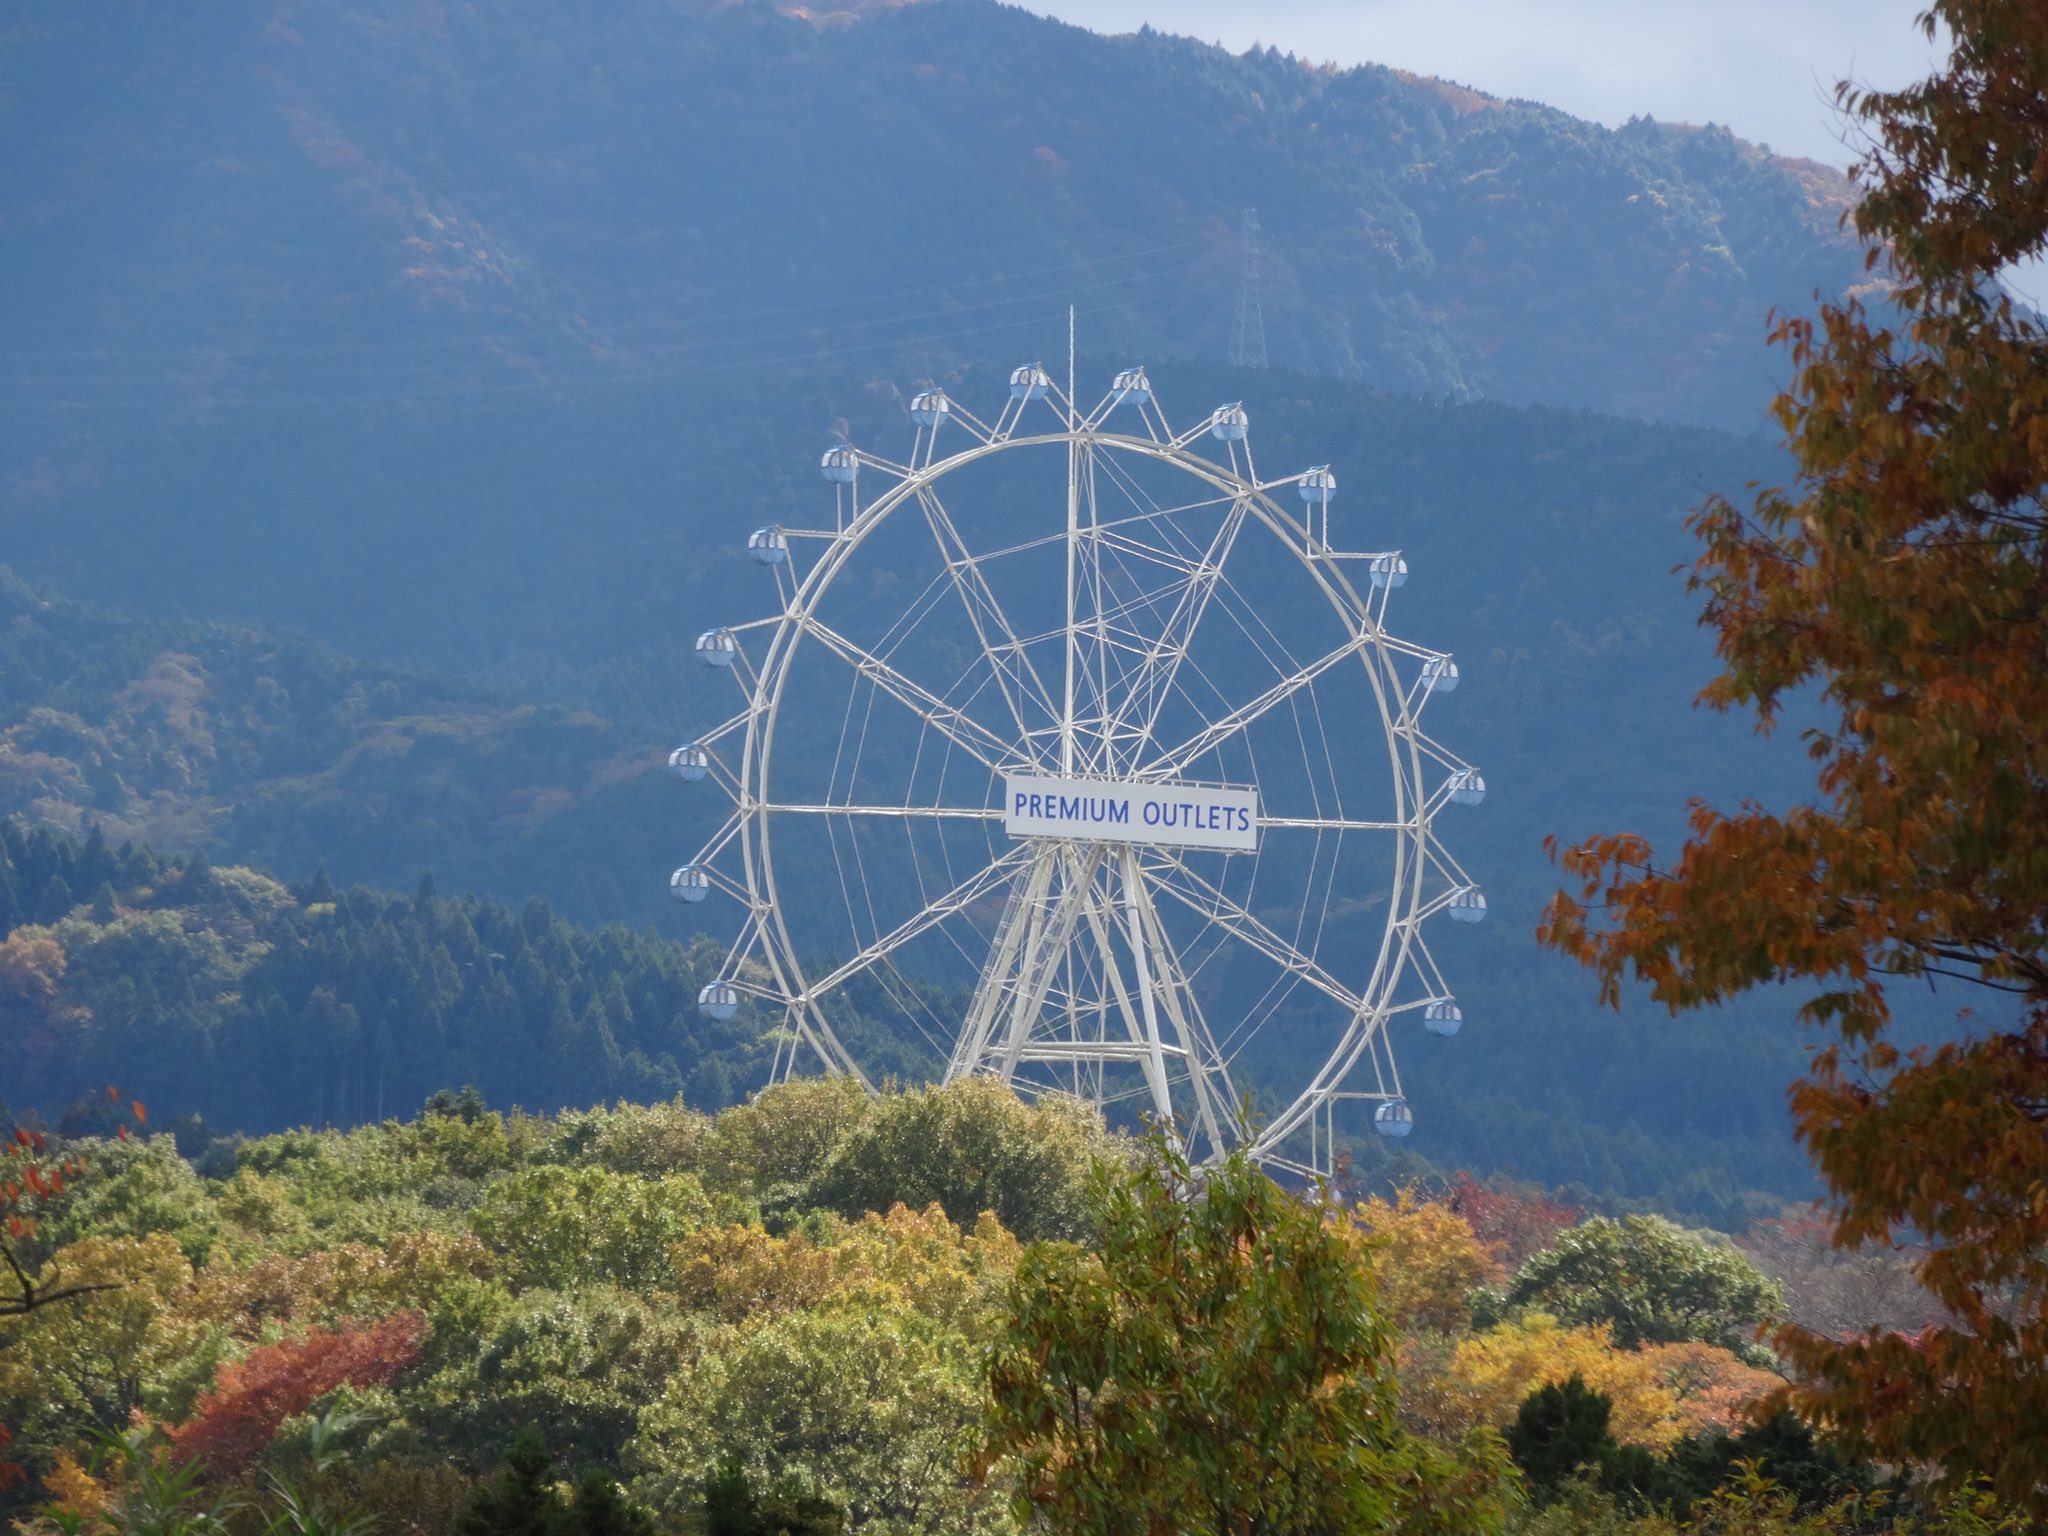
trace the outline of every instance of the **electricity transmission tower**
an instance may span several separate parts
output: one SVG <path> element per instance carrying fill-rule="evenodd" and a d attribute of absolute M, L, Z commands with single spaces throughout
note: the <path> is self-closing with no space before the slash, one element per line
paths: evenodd
<path fill-rule="evenodd" d="M 1229 354 L 1231 363 L 1236 366 L 1264 369 L 1268 364 L 1261 298 L 1261 276 L 1258 237 L 1260 227 L 1256 209 L 1245 209 L 1241 221 L 1241 274 L 1239 299 Z"/>

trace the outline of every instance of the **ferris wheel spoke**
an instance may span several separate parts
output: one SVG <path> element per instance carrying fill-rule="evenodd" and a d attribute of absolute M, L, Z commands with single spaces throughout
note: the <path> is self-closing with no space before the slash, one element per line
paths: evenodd
<path fill-rule="evenodd" d="M 1219 926 L 1313 988 L 1345 1006 L 1355 1015 L 1365 1009 L 1364 1001 L 1310 957 L 1180 860 L 1161 850 L 1158 863 L 1149 867 L 1156 886 L 1194 913 Z M 1172 878 L 1162 878 L 1163 867 L 1187 882 L 1184 886 Z"/>
<path fill-rule="evenodd" d="M 1143 771 L 1146 778 L 1169 779 L 1184 771 L 1204 754 L 1248 729 L 1262 717 L 1316 681 L 1325 672 L 1364 651 L 1372 642 L 1369 633 L 1361 632 L 1353 639 L 1323 655 L 1160 756 Z"/>
<path fill-rule="evenodd" d="M 1138 661 L 1119 682 L 1122 699 L 1114 708 L 1104 699 L 1105 738 L 1119 738 L 1133 728 L 1133 716 L 1142 712 L 1143 720 L 1135 725 L 1138 738 L 1147 741 L 1175 687 L 1178 673 L 1217 589 L 1222 582 L 1228 557 L 1247 520 L 1248 508 L 1242 495 L 1208 497 L 1170 508 L 1159 507 L 1134 480 L 1110 464 L 1110 479 L 1133 505 L 1152 514 L 1142 526 L 1158 543 L 1148 543 L 1133 534 L 1118 533 L 1106 541 L 1110 547 L 1177 573 L 1180 579 L 1153 594 L 1158 601 L 1172 594 L 1174 604 L 1149 638 Z M 1204 547 L 1184 538 L 1185 549 L 1166 548 L 1177 530 L 1175 519 L 1228 504 L 1215 531 Z"/>
<path fill-rule="evenodd" d="M 1144 718 L 1137 730 L 1148 740 L 1177 683 L 1178 677 L 1217 588 L 1223 582 L 1224 564 L 1246 519 L 1241 503 L 1232 508 L 1197 570 L 1193 573 L 1152 649 L 1140 663 L 1119 717 L 1119 726 L 1133 709 L 1144 708 Z"/>
<path fill-rule="evenodd" d="M 980 761 L 992 773 L 1003 772 L 1002 764 L 1016 761 L 1018 746 L 1003 739 L 962 710 L 921 686 L 889 664 L 809 614 L 794 616 L 804 632 L 813 636 L 868 680 L 906 706 L 929 727 L 947 737 L 957 748 Z"/>
<path fill-rule="evenodd" d="M 1381 821 L 1336 817 L 1317 817 L 1273 816 L 1262 811 L 1258 819 L 1259 830 L 1307 830 L 1319 832 L 1413 832 L 1418 824 L 1413 821 Z"/>
<path fill-rule="evenodd" d="M 756 804 L 755 809 L 763 813 L 783 815 L 869 817 L 899 820 L 906 818 L 936 820 L 951 819 L 990 822 L 1004 820 L 1004 811 L 999 807 L 885 806 L 844 803 L 763 803 Z"/>
<path fill-rule="evenodd" d="M 813 1003 L 924 933 L 946 921 L 1006 882 L 1029 856 L 1029 844 L 1020 844 L 1018 848 L 997 857 L 992 863 L 968 877 L 914 915 L 805 988 L 804 998 Z"/>
<path fill-rule="evenodd" d="M 937 544 L 943 565 L 1000 687 L 1021 738 L 1029 735 L 1032 729 L 1025 716 L 1022 692 L 1027 689 L 1049 717 L 1054 711 L 1051 694 L 1031 662 L 1029 653 L 986 579 L 981 567 L 933 487 L 921 485 L 917 496 Z"/>

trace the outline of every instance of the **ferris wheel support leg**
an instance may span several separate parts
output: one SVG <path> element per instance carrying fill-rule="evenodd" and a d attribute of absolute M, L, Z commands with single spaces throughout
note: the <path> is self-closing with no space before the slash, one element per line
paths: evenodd
<path fill-rule="evenodd" d="M 1042 1017 L 1047 993 L 1067 953 L 1084 908 L 1092 902 L 1104 851 L 1097 844 L 1085 859 L 1077 857 L 1070 844 L 1056 844 L 1052 859 L 1060 866 L 1065 881 L 1058 902 L 1047 919 L 1036 927 L 1010 1005 L 1009 1024 L 1000 1074 L 1004 1082 L 1012 1081 L 1024 1046 Z"/>
<path fill-rule="evenodd" d="M 1024 877 L 1015 884 L 1000 925 L 998 938 L 983 974 L 947 1074 L 949 1081 L 974 1071 L 983 1061 L 1003 998 L 1007 995 L 1006 981 L 1014 974 L 1019 950 L 1035 923 L 1050 885 L 1054 864 L 1049 852 L 1042 852 L 1033 862 Z"/>
<path fill-rule="evenodd" d="M 1135 855 L 1125 852 L 1122 868 L 1129 945 L 1133 953 L 1147 1055 L 1145 1067 L 1163 1129 L 1170 1131 L 1174 1118 L 1147 952 L 1148 947 L 1142 929 L 1136 888 L 1139 879 Z"/>
<path fill-rule="evenodd" d="M 1103 902 L 1091 903 L 1086 916 L 1097 943 L 1109 996 L 1113 996 L 1116 1009 L 1132 1042 L 1142 1046 L 1145 1040 L 1144 1027 L 1131 989 L 1126 983 L 1122 968 L 1117 961 L 1112 934 L 1115 910 L 1105 912 Z M 1099 1061 L 1097 1065 L 1098 1079 L 1102 1067 Z M 1105 1029 L 1100 1038 L 1107 1038 Z"/>
<path fill-rule="evenodd" d="M 1152 968 L 1158 976 L 1160 996 L 1186 1056 L 1198 1119 L 1209 1141 L 1211 1155 L 1220 1156 L 1227 1146 L 1216 1102 L 1218 1084 L 1211 1081 L 1212 1072 L 1220 1080 L 1224 1118 L 1235 1120 L 1234 1100 L 1223 1061 L 1206 1029 L 1159 915 L 1141 879 L 1136 879 L 1137 861 L 1133 855 L 1129 870 L 1135 882 L 1127 888 L 1153 952 Z"/>

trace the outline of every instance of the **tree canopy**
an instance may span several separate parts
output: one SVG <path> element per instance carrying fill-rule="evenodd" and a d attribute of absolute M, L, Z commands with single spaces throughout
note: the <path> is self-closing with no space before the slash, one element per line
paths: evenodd
<path fill-rule="evenodd" d="M 1398 1428 L 1392 1340 L 1362 1235 L 1346 1216 L 1288 1196 L 1237 1152 L 1197 1178 L 1161 1144 L 1150 1159 L 1127 1178 L 1105 1173 L 1098 1187 L 1098 1245 L 1093 1252 L 1054 1246 L 1032 1249 L 1020 1263 L 989 1362 L 990 1403 L 985 1458 L 1008 1458 L 1019 1480 L 1019 1506 L 1063 1528 L 1136 1535 L 1165 1530 L 1278 1533 L 1381 1528 L 1487 1530 L 1499 1525 L 1484 1439 L 1466 1464 Z"/>
<path fill-rule="evenodd" d="M 1751 710 L 1764 731 L 1816 691 L 1829 718 L 1806 738 L 1816 772 L 1813 803 L 1784 810 L 1695 806 L 1687 845 L 1664 863 L 1636 835 L 1597 836 L 1562 853 L 1574 885 L 1549 907 L 1544 936 L 1595 969 L 1610 1002 L 1631 973 L 1676 1012 L 1785 982 L 1813 987 L 1802 1013 L 1831 1036 L 1791 1098 L 1797 1130 L 1823 1175 L 1838 1244 L 1922 1240 L 1917 1272 L 1947 1317 L 1914 1336 L 1871 1332 L 1845 1342 L 1788 1328 L 1778 1345 L 1803 1375 L 1799 1401 L 1886 1455 L 1991 1476 L 2005 1493 L 2048 1507 L 2048 1199 L 2048 648 L 2048 333 L 1999 286 L 2004 268 L 2048 244 L 2048 12 L 2019 0 L 1935 0 L 1921 25 L 1952 44 L 1945 68 L 1902 91 L 1841 90 L 1841 103 L 1867 135 L 1855 217 L 1879 294 L 1778 323 L 1795 375 L 1775 409 L 1797 463 L 1794 485 L 1761 489 L 1749 505 L 1712 497 L 1693 519 L 1704 546 L 1694 577 L 1725 667 L 1702 697 L 1715 708 Z M 1896 990 L 1953 981 L 1972 1006 L 1947 1042 L 1911 1050 L 1890 1034 Z"/>
<path fill-rule="evenodd" d="M 1616 1343 L 1628 1348 L 1644 1344 L 1696 1341 L 1720 1345 L 1739 1355 L 1754 1353 L 1757 1331 L 1782 1312 L 1782 1291 L 1728 1243 L 1688 1232 L 1656 1216 L 1631 1215 L 1618 1218 L 1593 1218 L 1560 1234 L 1553 1245 L 1528 1259 L 1506 1293 L 1510 1304 L 1535 1306 L 1570 1324 L 1610 1323 Z"/>

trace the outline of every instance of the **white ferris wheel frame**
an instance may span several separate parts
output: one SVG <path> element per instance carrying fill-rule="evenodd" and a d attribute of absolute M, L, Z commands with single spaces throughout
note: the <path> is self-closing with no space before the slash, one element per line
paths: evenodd
<path fill-rule="evenodd" d="M 1157 1121 L 1178 1127 L 1192 1155 L 1212 1157 L 1241 1141 L 1260 1162 L 1316 1177 L 1332 1171 L 1337 1103 L 1377 1100 L 1404 1134 L 1409 1118 L 1387 1030 L 1397 1015 L 1457 1009 L 1421 934 L 1425 921 L 1450 907 L 1469 920 L 1485 909 L 1477 887 L 1433 834 L 1432 820 L 1462 786 L 1484 786 L 1475 769 L 1421 730 L 1423 705 L 1457 678 L 1449 654 L 1397 638 L 1384 627 L 1389 598 L 1407 572 L 1397 550 L 1340 551 L 1329 544 L 1328 490 L 1297 517 L 1273 494 L 1307 487 L 1318 470 L 1259 480 L 1242 410 L 1223 406 L 1185 431 L 1170 427 L 1142 370 L 1130 370 L 1087 412 L 1075 404 L 1071 367 L 1065 391 L 1036 366 L 1015 373 L 1011 398 L 991 423 L 932 390 L 905 463 L 848 445 L 827 454 L 827 477 L 837 480 L 831 527 L 781 526 L 773 569 L 781 612 L 712 631 L 743 694 L 743 707 L 692 742 L 734 808 L 685 871 L 741 903 L 745 915 L 717 981 L 784 1014 L 770 1081 L 794 1074 L 802 1057 L 876 1088 L 820 1006 L 833 991 L 968 906 L 1007 890 L 1007 908 L 944 1076 L 988 1071 L 1015 1085 L 1019 1065 L 1053 1059 L 1139 1068 Z M 1028 837 L 829 970 L 802 952 L 778 898 L 772 823 L 784 815 L 1003 820 L 1000 807 L 780 803 L 772 779 L 783 697 L 793 658 L 806 640 L 832 654 L 993 775 L 1037 773 L 1164 783 L 1330 670 L 1362 661 L 1391 767 L 1395 802 L 1386 821 L 1316 816 L 1259 817 L 1259 831 L 1390 834 L 1395 849 L 1388 912 L 1370 974 L 1354 988 L 1189 867 L 1181 848 Z M 1230 511 L 1142 666 L 1170 684 L 1223 577 L 1223 562 L 1238 533 L 1255 521 L 1300 565 L 1353 637 L 1162 752 L 1150 738 L 1161 704 L 1144 720 L 1110 719 L 1106 695 L 1092 734 L 1076 716 L 1076 669 L 1086 624 L 1102 622 L 1099 579 L 1104 533 L 1089 469 L 1099 449 L 1153 461 L 1203 482 Z M 1066 543 L 1065 663 L 1053 726 L 1032 728 L 1008 688 L 1031 664 L 935 488 L 951 474 L 1008 450 L 1066 448 L 1066 527 L 1033 543 Z M 914 505 L 924 512 L 980 643 L 994 660 L 990 666 L 1019 734 L 1009 740 L 821 620 L 816 612 L 834 580 L 891 515 Z M 1346 1021 L 1308 1084 L 1265 1122 L 1248 1127 L 1224 1057 L 1202 1019 L 1152 896 L 1176 901 L 1340 1008 Z M 1073 944 L 1093 940 L 1131 1038 L 1056 1039 L 1043 1015 L 1051 971 Z M 1096 615 L 1077 616 L 1077 575 L 1091 540 L 1098 573 Z M 1120 978 L 1109 931 L 1118 926 L 1136 975 Z M 1105 424 L 1117 409 L 1135 407 L 1140 431 L 1110 432 Z M 950 421 L 969 443 L 940 457 L 937 439 Z M 1184 1072 L 1189 1101 L 1173 1102 L 1168 1062 Z M 1222 461 L 1192 451 L 1206 434 L 1224 442 Z M 1026 416 L 1042 404 L 1053 429 L 1025 431 Z M 887 488 L 863 503 L 861 477 L 886 477 Z M 1361 591 L 1350 570 L 1385 572 Z M 1131 687 L 1125 705 L 1142 707 L 1143 690 Z M 799 571 L 798 548 L 818 551 Z"/>

